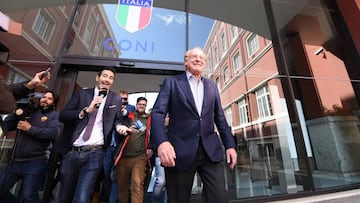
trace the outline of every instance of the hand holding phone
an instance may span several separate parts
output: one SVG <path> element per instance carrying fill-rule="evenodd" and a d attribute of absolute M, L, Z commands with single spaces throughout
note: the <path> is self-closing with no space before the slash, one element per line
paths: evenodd
<path fill-rule="evenodd" d="M 51 67 L 48 67 L 45 71 L 40 77 L 40 81 L 41 80 L 49 74 Z"/>

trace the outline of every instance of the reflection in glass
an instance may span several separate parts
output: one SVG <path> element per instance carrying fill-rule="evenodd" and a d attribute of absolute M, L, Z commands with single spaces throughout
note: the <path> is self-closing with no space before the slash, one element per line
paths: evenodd
<path fill-rule="evenodd" d="M 225 170 L 226 186 L 231 200 L 244 198 L 295 193 L 349 185 L 360 182 L 360 153 L 359 108 L 360 88 L 359 84 L 360 72 L 350 53 L 351 49 L 344 43 L 344 34 L 340 29 L 337 21 L 339 13 L 327 0 L 296 0 L 280 1 L 269 0 L 273 8 L 277 30 L 280 36 L 282 56 L 276 55 L 274 43 L 268 31 L 270 24 L 261 24 L 266 11 L 261 9 L 246 18 L 238 18 L 238 13 L 234 12 L 224 13 L 220 20 L 168 8 L 153 7 L 150 24 L 143 30 L 130 33 L 120 27 L 116 21 L 117 4 L 82 4 L 76 11 L 69 35 L 64 36 L 74 5 L 40 6 L 16 11 L 13 9 L 3 13 L 12 20 L 22 25 L 20 34 L 0 32 L 0 41 L 10 48 L 9 73 L 8 82 L 18 82 L 28 78 L 19 68 L 29 75 L 54 63 L 62 51 L 65 56 L 89 57 L 111 59 L 130 59 L 146 61 L 161 61 L 166 65 L 175 62 L 183 62 L 183 55 L 186 49 L 198 46 L 204 49 L 208 59 L 204 75 L 215 81 L 219 90 L 227 121 L 237 142 L 238 164 L 235 170 Z M 240 6 L 257 5 L 251 8 L 264 8 L 257 4 L 264 1 L 248 1 L 254 4 L 234 3 L 234 9 L 238 10 Z M 201 179 L 195 178 L 193 195 L 201 194 Z M 3 157 L 8 157 L 13 138 L 5 148 L 1 150 Z M 189 11 L 201 10 L 196 2 L 190 2 Z M 208 13 L 208 16 L 219 16 L 219 13 Z M 284 65 L 278 63 L 280 57 L 284 61 Z M 206 11 L 212 9 L 202 5 Z M 64 50 L 60 50 L 64 39 Z M 225 20 L 231 21 L 237 24 L 231 24 Z"/>
<path fill-rule="evenodd" d="M 327 1 L 319 0 L 312 1 L 289 1 L 280 5 L 274 2 L 275 7 L 282 6 L 289 10 L 299 10 L 297 14 L 281 28 L 282 40 L 288 67 L 294 87 L 293 91 L 297 99 L 297 103 L 302 110 L 299 116 L 304 121 L 303 136 L 308 135 L 312 150 L 312 154 L 307 150 L 308 158 L 312 175 L 312 179 L 315 189 L 321 189 L 358 183 L 360 170 L 359 161 L 360 134 L 359 127 L 359 117 L 358 80 L 358 67 L 354 67 L 350 54 L 349 49 L 345 43 L 341 32 L 339 32 L 332 18 L 339 14 L 332 8 L 327 6 Z M 275 15 L 278 27 L 284 23 L 280 16 Z"/>
<path fill-rule="evenodd" d="M 350 79 L 349 71 L 354 73 L 354 68 L 343 60 L 347 58 L 345 49 L 331 19 L 335 11 L 327 8 L 322 0 L 316 1 L 290 1 L 273 3 L 274 10 L 285 7 L 286 12 L 294 12 L 292 17 L 285 22 L 283 16 L 275 12 L 275 16 L 281 37 L 287 67 L 291 75 L 287 76 L 280 68 L 275 57 L 271 39 L 216 19 L 204 47 L 209 62 L 206 68 L 206 75 L 216 81 L 220 89 L 222 102 L 230 125 L 237 140 L 240 154 L 237 171 L 228 170 L 228 190 L 234 192 L 237 198 L 299 192 L 312 189 L 311 185 L 318 189 L 344 185 L 358 182 L 357 174 L 359 169 L 356 148 L 360 145 L 358 123 L 358 103 L 354 86 L 357 81 Z M 289 103 L 293 102 L 284 87 L 292 89 L 295 95 L 294 108 Z M 291 77 L 291 87 L 285 77 Z"/>
<path fill-rule="evenodd" d="M 297 165 L 296 161 L 297 157 L 290 120 L 283 93 L 281 82 L 278 76 L 278 69 L 276 65 L 271 40 L 236 26 L 215 20 L 204 47 L 205 52 L 208 57 L 208 65 L 205 70 L 206 75 L 216 81 L 220 89 L 222 102 L 227 120 L 237 140 L 239 157 L 236 171 L 227 170 L 226 177 L 228 178 L 227 187 L 228 191 L 233 194 L 235 198 L 240 198 L 298 192 L 303 190 L 301 182 L 297 183 L 295 172 Z"/>
<path fill-rule="evenodd" d="M 153 7 L 150 24 L 143 29 L 135 32 L 129 32 L 119 25 L 116 19 L 118 4 L 83 4 L 78 10 L 76 19 L 76 23 L 73 27 L 73 33 L 75 38 L 68 49 L 67 55 L 77 55 L 94 56 L 143 60 L 170 61 L 182 62 L 182 56 L 185 51 L 185 24 L 186 20 L 184 12 Z"/>

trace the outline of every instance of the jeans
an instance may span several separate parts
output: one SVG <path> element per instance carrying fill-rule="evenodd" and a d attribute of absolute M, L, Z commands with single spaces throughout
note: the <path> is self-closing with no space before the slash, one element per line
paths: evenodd
<path fill-rule="evenodd" d="M 98 150 L 80 151 L 70 151 L 63 157 L 60 168 L 60 180 L 61 186 L 59 203 L 90 203 L 94 191 L 94 187 L 97 180 L 99 174 L 103 168 L 103 164 L 105 153 L 103 149 L 96 149 Z"/>
<path fill-rule="evenodd" d="M 106 195 L 108 195 L 108 202 L 111 203 L 117 203 L 118 196 L 117 175 L 117 171 L 116 167 L 114 167 L 113 155 L 115 150 L 115 147 L 109 146 L 106 152 L 104 160 L 104 190 L 106 191 Z"/>
<path fill-rule="evenodd" d="M 39 195 L 39 191 L 45 179 L 46 174 L 47 170 L 47 159 L 38 159 L 40 160 L 22 161 L 12 161 L 9 166 L 4 167 L 1 173 L 0 178 L 0 202 L 17 202 L 16 197 L 12 195 L 9 191 L 18 180 L 22 179 L 22 191 L 25 202 L 36 203 L 40 203 Z"/>
<path fill-rule="evenodd" d="M 166 183 L 165 178 L 165 172 L 164 167 L 161 166 L 161 162 L 159 157 L 155 157 L 155 181 L 153 189 L 152 197 L 152 201 L 153 203 L 157 203 L 166 202 L 166 198 L 165 183 Z"/>

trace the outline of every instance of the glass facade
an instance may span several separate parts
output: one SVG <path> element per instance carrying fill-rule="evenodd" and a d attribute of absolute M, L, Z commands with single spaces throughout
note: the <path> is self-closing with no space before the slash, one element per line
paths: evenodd
<path fill-rule="evenodd" d="M 127 89 L 131 94 L 151 97 L 149 104 L 154 100 L 164 77 L 183 71 L 183 55 L 188 48 L 201 47 L 209 58 L 203 76 L 214 80 L 218 86 L 225 115 L 237 143 L 238 163 L 233 171 L 224 164 L 228 198 L 233 202 L 248 201 L 255 198 L 272 199 L 302 193 L 311 193 L 332 189 L 342 189 L 360 184 L 360 134 L 359 125 L 360 77 L 359 64 L 360 40 L 356 37 L 359 32 L 348 16 L 359 15 L 359 9 L 352 10 L 358 0 L 350 0 L 346 2 L 331 0 L 286 0 L 219 1 L 211 0 L 206 2 L 170 0 L 165 2 L 153 1 L 153 9 L 148 9 L 148 18 L 128 21 L 137 14 L 123 16 L 119 14 L 121 7 L 117 2 L 96 0 L 92 1 L 49 1 L 38 1 L 32 4 L 14 0 L 8 3 L 0 2 L 1 21 L 0 42 L 10 50 L 0 49 L 1 72 L 10 84 L 29 79 L 38 71 L 51 65 L 54 78 L 48 86 L 61 95 L 58 111 L 77 88 L 91 86 L 97 69 L 103 66 L 114 66 L 118 73 L 114 90 Z M 44 185 L 44 191 L 40 193 L 46 202 L 56 202 L 59 188 L 53 187 L 58 161 L 50 160 L 49 177 Z M 12 132 L 5 137 L 4 132 L 0 152 L 0 168 L 8 162 L 16 133 Z M 194 181 L 192 202 L 201 202 L 201 180 L 197 177 Z M 13 192 L 19 195 L 18 191 L 19 183 Z M 8 53 L 8 61 L 1 56 Z"/>

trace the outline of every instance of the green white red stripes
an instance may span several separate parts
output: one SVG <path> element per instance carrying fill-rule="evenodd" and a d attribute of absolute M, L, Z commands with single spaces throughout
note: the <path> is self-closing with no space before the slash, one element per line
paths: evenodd
<path fill-rule="evenodd" d="M 124 28 L 126 30 L 131 33 L 138 31 L 144 28 L 150 23 L 152 10 L 152 1 L 148 1 L 146 0 L 142 1 L 136 0 L 138 1 L 132 0 L 119 0 L 119 2 L 116 14 L 116 20 L 120 26 Z"/>

